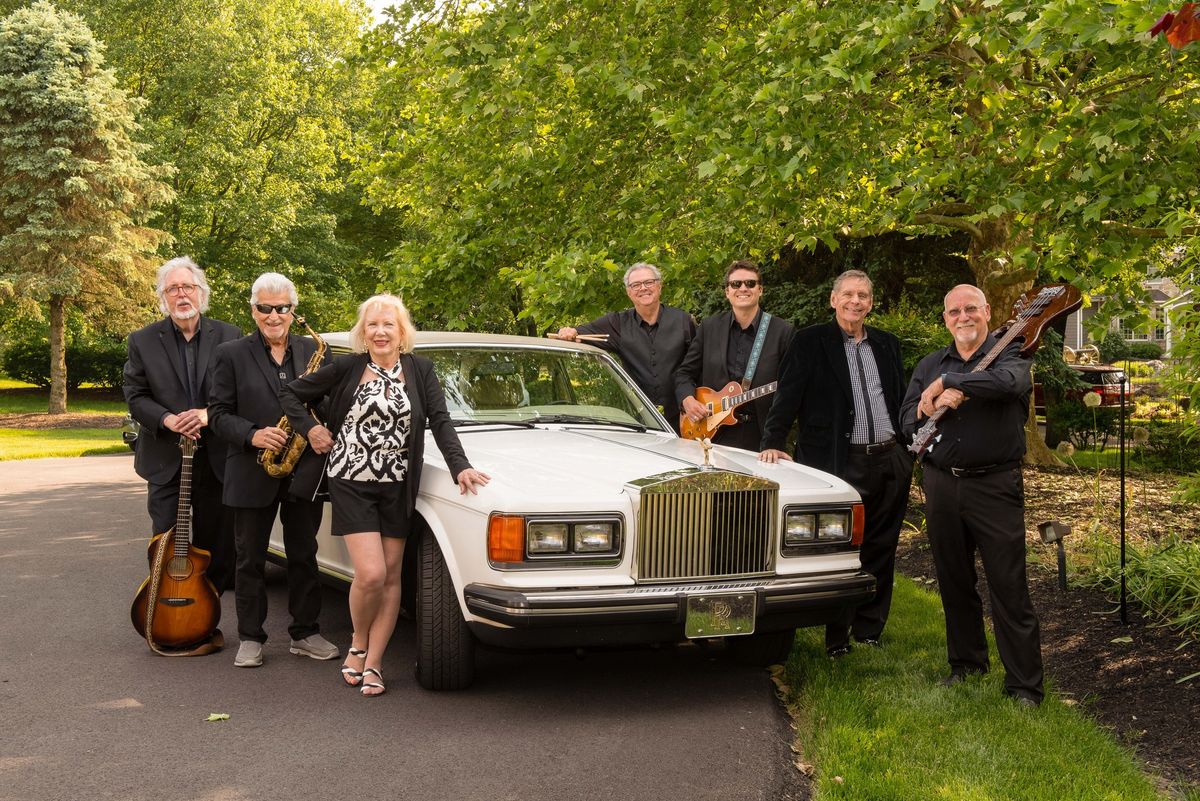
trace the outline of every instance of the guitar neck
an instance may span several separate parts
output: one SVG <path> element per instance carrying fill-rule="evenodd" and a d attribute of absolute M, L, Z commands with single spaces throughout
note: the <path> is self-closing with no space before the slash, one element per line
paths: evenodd
<path fill-rule="evenodd" d="M 747 402 L 775 392 L 778 386 L 778 382 L 774 381 L 759 387 L 752 388 L 742 393 L 728 397 L 722 398 L 721 407 L 718 411 L 726 411 Z"/>
<path fill-rule="evenodd" d="M 189 441 L 186 445 L 181 443 L 182 453 L 182 459 L 179 488 L 179 497 L 175 527 L 174 552 L 176 556 L 186 556 L 190 544 L 191 514 L 191 490 L 194 447 Z"/>

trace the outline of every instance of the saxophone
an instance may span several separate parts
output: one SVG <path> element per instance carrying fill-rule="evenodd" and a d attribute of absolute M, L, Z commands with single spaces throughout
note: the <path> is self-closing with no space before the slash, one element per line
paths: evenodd
<path fill-rule="evenodd" d="M 308 444 L 305 438 L 293 430 L 285 414 L 276 425 L 288 435 L 288 441 L 282 450 L 264 449 L 259 453 L 258 462 L 272 478 L 282 478 L 291 474 Z M 327 348 L 326 342 L 307 324 L 304 317 L 297 316 L 295 321 L 305 328 L 317 345 L 317 349 L 311 357 L 301 377 L 318 370 Z M 314 413 L 313 418 L 320 422 Z"/>

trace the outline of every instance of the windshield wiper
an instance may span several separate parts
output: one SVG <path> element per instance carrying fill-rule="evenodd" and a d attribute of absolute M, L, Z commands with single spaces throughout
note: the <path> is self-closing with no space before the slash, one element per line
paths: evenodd
<path fill-rule="evenodd" d="M 499 426 L 510 426 L 530 429 L 535 427 L 533 422 L 525 421 L 499 420 L 460 419 L 452 419 L 452 424 L 456 427 Z"/>
<path fill-rule="evenodd" d="M 634 422 L 617 421 L 611 419 L 580 415 L 560 414 L 541 414 L 538 418 L 538 423 L 578 423 L 615 426 L 642 432 L 648 430 L 645 425 Z"/>

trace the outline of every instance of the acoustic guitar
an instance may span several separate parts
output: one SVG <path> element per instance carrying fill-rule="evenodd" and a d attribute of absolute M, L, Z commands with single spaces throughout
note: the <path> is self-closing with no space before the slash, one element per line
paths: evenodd
<path fill-rule="evenodd" d="M 698 387 L 694 395 L 695 399 L 706 406 L 708 414 L 703 420 L 694 423 L 684 412 L 680 416 L 680 437 L 698 440 L 713 437 L 718 428 L 723 425 L 735 425 L 738 421 L 733 413 L 740 405 L 775 392 L 778 387 L 778 382 L 774 381 L 759 387 L 743 390 L 740 382 L 732 381 L 719 391 L 704 387 Z"/>
<path fill-rule="evenodd" d="M 200 644 L 211 638 L 220 620 L 221 608 L 217 591 L 205 572 L 211 560 L 210 552 L 191 545 L 191 486 L 193 457 L 198 444 L 185 437 L 181 437 L 182 464 L 176 525 L 166 532 L 153 536 L 148 549 L 150 575 L 140 586 L 131 609 L 133 628 L 157 650 L 156 646 L 187 648 Z"/>
<path fill-rule="evenodd" d="M 1037 290 L 1032 289 L 1023 294 L 1014 307 L 1014 317 L 994 333 L 1001 335 L 992 349 L 982 358 L 971 372 L 983 371 L 1019 337 L 1025 338 L 1020 351 L 1023 358 L 1029 358 L 1037 349 L 1042 334 L 1047 325 L 1079 308 L 1083 304 L 1079 290 L 1072 285 L 1048 285 Z M 908 450 L 916 456 L 931 451 L 941 436 L 937 431 L 938 422 L 948 412 L 948 406 L 937 409 L 920 429 L 915 432 Z"/>

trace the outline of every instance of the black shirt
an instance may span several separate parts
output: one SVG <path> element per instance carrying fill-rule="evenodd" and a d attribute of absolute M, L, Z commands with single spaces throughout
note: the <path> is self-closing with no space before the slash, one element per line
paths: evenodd
<path fill-rule="evenodd" d="M 743 329 L 738 322 L 736 316 L 731 316 L 730 329 L 726 357 L 726 372 L 730 376 L 730 380 L 743 381 L 758 329 L 762 321 L 763 311 L 760 309 L 749 326 Z"/>
<path fill-rule="evenodd" d="M 924 461 L 942 469 L 982 467 L 1019 461 L 1025 454 L 1025 424 L 1027 420 L 1032 383 L 1030 374 L 1031 360 L 1020 358 L 1020 342 L 1011 343 L 985 371 L 971 372 L 982 358 L 996 346 L 997 338 L 990 334 L 969 361 L 964 362 L 954 344 L 927 355 L 916 367 L 901 408 L 901 425 L 909 436 L 927 419 L 916 420 L 916 410 L 923 390 L 942 375 L 944 387 L 960 389 L 967 398 L 957 409 L 948 410 L 937 426 L 942 438 L 924 455 Z"/>
<path fill-rule="evenodd" d="M 688 313 L 678 308 L 662 305 L 655 324 L 647 324 L 634 308 L 609 313 L 598 319 L 577 327 L 578 333 L 606 333 L 610 339 L 606 342 L 589 343 L 618 355 L 623 365 L 634 381 L 653 402 L 663 407 L 664 417 L 674 425 L 678 424 L 679 408 L 675 397 L 674 372 L 681 362 L 696 331 L 696 324 Z"/>
<path fill-rule="evenodd" d="M 268 361 L 274 371 L 278 381 L 274 388 L 277 392 L 280 387 L 296 379 L 293 363 L 290 337 L 281 363 L 275 361 L 270 343 L 259 330 L 258 334 L 260 342 L 266 353 Z"/>
<path fill-rule="evenodd" d="M 178 323 L 172 317 L 172 327 L 181 362 L 184 366 L 185 390 L 188 400 L 188 409 L 198 408 L 202 404 L 198 403 L 199 385 L 196 368 L 201 332 L 201 325 L 198 319 L 196 330 L 189 340 L 179 327 Z"/>

